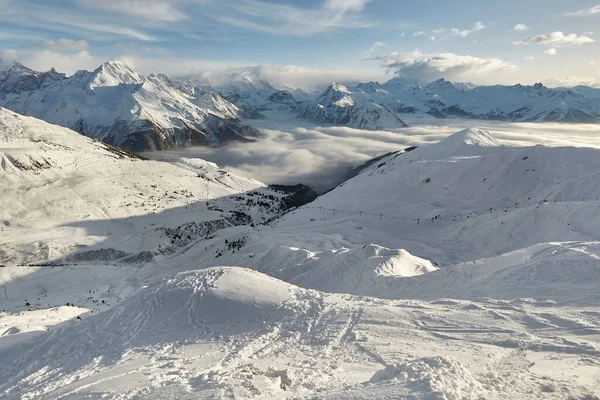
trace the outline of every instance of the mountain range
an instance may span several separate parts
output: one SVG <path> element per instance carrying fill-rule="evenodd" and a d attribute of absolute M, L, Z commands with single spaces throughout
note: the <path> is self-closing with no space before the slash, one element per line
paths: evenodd
<path fill-rule="evenodd" d="M 165 75 L 140 75 L 122 61 L 108 61 L 93 71 L 80 71 L 68 77 L 53 70 L 41 74 L 15 62 L 0 74 L 0 106 L 53 123 L 70 128 L 85 135 L 105 142 L 112 145 L 136 151 L 169 149 L 175 147 L 195 145 L 216 145 L 234 140 L 241 141 L 256 140 L 258 131 L 240 122 L 238 118 L 244 116 L 244 112 L 212 91 L 188 85 L 181 86 Z"/>
<path fill-rule="evenodd" d="M 334 83 L 315 101 L 306 107 L 299 117 L 319 122 L 338 124 L 365 129 L 386 129 L 403 127 L 404 123 L 398 118 L 408 114 L 426 114 L 437 118 L 458 117 L 462 118 L 519 122 L 557 122 L 596 123 L 600 122 L 600 90 L 586 87 L 550 89 L 539 83 L 532 86 L 515 85 L 511 86 L 478 86 L 462 83 L 454 83 L 441 79 L 422 86 L 413 81 L 395 78 L 383 84 L 376 82 L 361 83 L 355 86 L 349 87 Z"/>
<path fill-rule="evenodd" d="M 265 81 L 244 73 L 234 74 L 226 81 L 212 87 L 205 80 L 189 78 L 180 80 L 161 74 L 144 76 L 122 61 L 108 61 L 93 71 L 79 71 L 70 76 L 55 71 L 39 72 L 15 62 L 0 62 L 0 106 L 27 115 L 60 125 L 112 145 L 134 151 L 161 150 L 195 145 L 216 146 L 233 141 L 254 141 L 260 136 L 260 132 L 251 127 L 252 119 L 265 118 L 264 113 L 273 111 L 292 113 L 298 117 L 320 124 L 339 125 L 368 130 L 399 129 L 407 126 L 403 118 L 412 115 L 426 115 L 437 118 L 449 117 L 520 122 L 575 122 L 596 123 L 600 122 L 600 89 L 581 86 L 570 88 L 549 88 L 539 83 L 531 86 L 479 86 L 468 83 L 453 83 L 442 79 L 426 84 L 396 77 L 384 83 L 367 82 L 349 86 L 333 83 L 321 93 L 307 93 L 301 90 L 284 87 L 277 88 Z"/>

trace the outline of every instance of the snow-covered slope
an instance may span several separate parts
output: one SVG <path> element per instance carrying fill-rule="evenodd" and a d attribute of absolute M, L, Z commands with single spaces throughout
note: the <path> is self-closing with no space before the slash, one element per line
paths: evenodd
<path fill-rule="evenodd" d="M 374 102 L 366 96 L 364 92 L 352 92 L 347 88 L 340 84 L 334 83 L 315 101 L 307 106 L 297 117 L 321 123 L 340 125 L 363 129 L 376 130 L 406 127 L 407 125 L 402 120 L 386 107 Z M 377 88 L 369 88 L 376 92 Z"/>
<path fill-rule="evenodd" d="M 264 222 L 278 215 L 293 204 L 312 199 L 313 193 L 304 187 L 283 187 L 269 188 L 260 182 L 235 176 L 213 164 L 199 159 L 181 159 L 175 163 L 146 160 L 81 135 L 73 131 L 0 108 L 0 184 L 2 188 L 0 199 L 0 264 L 36 263 L 59 259 L 69 253 L 73 263 L 79 260 L 106 262 L 127 259 L 134 263 L 147 262 L 153 258 L 172 254 L 219 229 L 229 226 Z"/>
<path fill-rule="evenodd" d="M 227 267 L 180 273 L 154 283 L 108 311 L 66 323 L 13 350 L 0 351 L 0 359 L 7 361 L 0 370 L 0 394 L 6 399 L 61 398 L 140 398 L 150 399 L 267 398 L 296 399 L 300 398 L 351 399 L 385 398 L 460 399 L 594 398 L 598 350 L 592 341 L 600 326 L 593 310 L 563 310 L 552 304 L 533 302 L 390 301 L 328 294 L 300 288 L 247 269 Z M 571 335 L 581 329 L 589 333 L 585 338 L 574 340 Z"/>
<path fill-rule="evenodd" d="M 164 75 L 142 76 L 121 61 L 108 61 L 92 72 L 80 71 L 69 78 L 55 72 L 40 73 L 23 68 L 17 64 L 6 72 L 0 74 L 0 105 L 22 114 L 36 117 L 46 121 L 70 128 L 86 135 L 116 146 L 137 151 L 166 149 L 178 146 L 197 145 L 215 145 L 232 140 L 251 140 L 259 134 L 256 130 L 239 122 L 238 117 L 245 116 L 238 108 L 216 94 L 187 86 L 184 90 Z"/>
<path fill-rule="evenodd" d="M 268 187 L 254 180 L 237 177 L 203 160 L 149 161 L 65 129 L 0 108 L 0 265 L 0 355 L 0 397 L 10 399 L 107 398 L 186 399 L 210 398 L 437 399 L 595 399 L 600 391 L 598 380 L 600 301 L 596 285 L 600 278 L 599 199 L 600 151 L 589 148 L 512 147 L 479 128 L 460 131 L 433 145 L 388 154 L 358 171 L 356 176 L 311 203 L 295 208 L 312 198 L 307 187 Z M 135 75 L 118 78 L 136 80 Z"/>
<path fill-rule="evenodd" d="M 593 149 L 561 147 L 511 147 L 503 145 L 488 132 L 470 129 L 455 134 L 435 144 L 388 156 L 311 204 L 286 217 L 276 225 L 282 228 L 302 226 L 325 233 L 335 233 L 344 228 L 345 238 L 356 244 L 373 242 L 389 248 L 402 248 L 443 265 L 492 256 L 539 243 L 555 241 L 600 240 L 600 233 L 593 227 L 600 223 L 597 210 L 600 205 L 600 184 L 597 178 L 600 171 L 600 152 Z"/>

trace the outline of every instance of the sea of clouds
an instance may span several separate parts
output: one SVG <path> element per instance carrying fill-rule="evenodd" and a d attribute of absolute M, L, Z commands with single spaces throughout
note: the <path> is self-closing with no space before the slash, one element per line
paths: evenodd
<path fill-rule="evenodd" d="M 262 137 L 254 143 L 235 143 L 216 148 L 196 147 L 146 154 L 153 158 L 165 159 L 183 157 L 196 157 L 211 161 L 235 174 L 256 179 L 269 184 L 274 183 L 287 184 L 304 183 L 322 193 L 343 182 L 351 169 L 379 155 L 413 146 L 422 146 L 437 142 L 451 134 L 466 128 L 479 128 L 487 130 L 509 145 L 521 146 L 534 145 L 591 147 L 600 148 L 600 127 L 592 124 L 532 123 L 514 123 L 458 119 L 435 119 L 428 116 L 420 117 L 404 116 L 410 127 L 391 131 L 371 131 L 335 126 L 321 126 L 305 121 L 296 119 L 293 113 L 269 113 L 266 120 L 250 120 L 244 121 L 262 131 Z"/>

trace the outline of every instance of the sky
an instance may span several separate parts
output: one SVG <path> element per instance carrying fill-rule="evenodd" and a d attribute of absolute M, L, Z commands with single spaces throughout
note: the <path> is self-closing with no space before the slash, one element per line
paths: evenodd
<path fill-rule="evenodd" d="M 268 79 L 294 87 L 324 84 L 334 81 L 346 82 L 372 80 L 384 81 L 396 76 L 428 80 L 440 78 L 484 84 L 531 84 L 540 81 L 550 85 L 600 84 L 600 0 L 506 0 L 502 1 L 468 0 L 109 0 L 0 0 L 0 59 L 18 61 L 37 70 L 56 69 L 70 74 L 80 69 L 93 69 L 108 59 L 122 59 L 143 73 L 167 73 L 174 76 L 205 72 L 233 71 L 251 65 Z"/>

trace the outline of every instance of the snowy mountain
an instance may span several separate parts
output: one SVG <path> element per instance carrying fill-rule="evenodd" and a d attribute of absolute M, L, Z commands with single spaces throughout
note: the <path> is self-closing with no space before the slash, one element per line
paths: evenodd
<path fill-rule="evenodd" d="M 398 78 L 395 78 L 380 86 L 381 90 L 371 91 L 364 91 L 374 103 L 382 105 L 397 113 L 415 113 L 428 114 L 441 118 L 449 116 L 456 116 L 466 118 L 502 120 L 520 122 L 546 122 L 551 121 L 574 122 L 600 122 L 600 98 L 594 94 L 594 88 L 575 88 L 571 90 L 548 88 L 541 84 L 530 86 L 517 85 L 511 86 L 477 86 L 466 84 L 454 84 L 443 79 L 432 82 L 424 86 Z"/>
<path fill-rule="evenodd" d="M 260 81 L 256 82 L 249 79 L 238 79 L 217 87 L 215 89 L 231 102 L 245 109 L 254 111 L 260 118 L 260 112 L 269 111 L 297 111 L 301 104 L 289 90 L 281 90 L 277 89 L 265 82 Z"/>
<path fill-rule="evenodd" d="M 26 91 L 31 91 L 39 89 L 43 86 L 47 86 L 57 81 L 64 79 L 66 75 L 57 72 L 53 69 L 47 72 L 40 72 L 34 71 L 17 62 L 5 63 L 0 58 L 0 100 L 3 94 L 19 93 Z"/>
<path fill-rule="evenodd" d="M 353 92 L 341 84 L 334 83 L 313 102 L 306 107 L 297 117 L 321 123 L 347 126 L 362 129 L 377 130 L 393 128 L 399 128 L 409 126 L 398 117 L 394 113 L 384 106 L 377 104 L 369 99 L 368 93 L 378 93 L 378 85 L 368 84 L 360 86 L 369 92 L 366 93 L 359 88 L 360 91 Z"/>
<path fill-rule="evenodd" d="M 73 129 L 88 136 L 116 146 L 136 151 L 168 149 L 179 146 L 198 145 L 216 145 L 234 140 L 242 141 L 253 140 L 258 136 L 258 131 L 241 123 L 237 118 L 245 116 L 241 110 L 215 93 L 188 86 L 183 90 L 165 75 L 140 75 L 122 61 L 108 61 L 94 71 L 79 71 L 70 77 L 55 72 L 39 73 L 17 64 L 4 72 L 0 72 L 0 105 L 24 115 L 34 116 L 43 120 Z"/>

